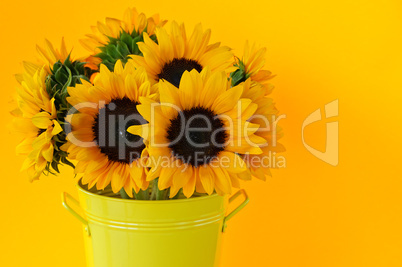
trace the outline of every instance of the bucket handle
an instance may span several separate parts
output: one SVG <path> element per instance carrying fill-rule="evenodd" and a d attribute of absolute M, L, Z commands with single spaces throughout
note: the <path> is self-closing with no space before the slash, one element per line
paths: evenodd
<path fill-rule="evenodd" d="M 85 230 L 89 236 L 91 235 L 90 232 L 88 221 L 86 220 L 81 216 L 72 208 L 69 205 L 67 201 L 67 199 L 74 203 L 77 206 L 79 206 L 79 202 L 69 194 L 67 192 L 63 192 L 62 195 L 62 204 L 67 211 L 68 211 L 81 222 L 84 224 L 85 228 Z"/>
<path fill-rule="evenodd" d="M 245 190 L 243 189 L 241 189 L 234 194 L 234 195 L 229 198 L 229 204 L 239 197 L 241 195 L 245 196 L 245 200 L 236 208 L 229 214 L 224 218 L 222 233 L 223 231 L 224 233 L 227 227 L 227 221 L 228 221 L 241 210 L 249 203 L 249 198 Z"/>

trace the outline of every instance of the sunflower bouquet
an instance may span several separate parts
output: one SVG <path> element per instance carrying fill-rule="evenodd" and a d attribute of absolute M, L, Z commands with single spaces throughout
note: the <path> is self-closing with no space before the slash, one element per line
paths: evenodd
<path fill-rule="evenodd" d="M 231 194 L 233 187 L 240 188 L 240 180 L 250 180 L 254 177 L 263 180 L 270 175 L 270 166 L 264 165 L 264 158 L 285 150 L 277 141 L 282 135 L 281 129 L 275 124 L 278 111 L 269 95 L 274 87 L 269 83 L 273 75 L 264 69 L 266 49 L 246 44 L 243 55 L 237 57 L 229 47 L 210 42 L 211 32 L 197 25 L 191 33 L 186 30 L 185 25 L 160 19 L 158 15 L 148 17 L 134 9 L 128 9 L 122 19 L 106 18 L 104 22 L 98 22 L 80 43 L 89 53 L 83 57 L 77 57 L 68 50 L 63 39 L 60 49 L 56 48 L 49 42 L 37 47 L 39 57 L 36 63 L 23 62 L 24 72 L 15 76 L 19 84 L 17 91 L 17 108 L 12 112 L 15 131 L 23 134 L 23 139 L 17 147 L 17 153 L 26 157 L 21 170 L 27 171 L 30 181 L 39 179 L 41 175 L 58 174 L 60 165 L 70 165 L 81 178 L 80 182 L 89 189 L 111 197 L 144 200 L 164 200 L 214 194 L 225 195 Z"/>

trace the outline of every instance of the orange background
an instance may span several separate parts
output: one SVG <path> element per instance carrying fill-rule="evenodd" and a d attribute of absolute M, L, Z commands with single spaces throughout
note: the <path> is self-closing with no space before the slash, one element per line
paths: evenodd
<path fill-rule="evenodd" d="M 64 174 L 58 177 L 47 177 L 30 185 L 25 174 L 18 171 L 24 159 L 15 155 L 14 150 L 18 140 L 6 127 L 11 119 L 12 98 L 17 84 L 12 75 L 21 71 L 21 60 L 34 60 L 36 43 L 42 44 L 45 37 L 58 44 L 63 35 L 76 56 L 85 54 L 78 42 L 95 22 L 107 16 L 120 18 L 127 7 L 134 5 L 147 14 L 160 13 L 163 18 L 188 23 L 188 29 L 199 22 L 213 30 L 213 40 L 231 46 L 239 56 L 246 39 L 268 47 L 267 67 L 278 75 L 273 81 L 276 87 L 273 95 L 281 112 L 288 117 L 280 122 L 285 132 L 287 168 L 273 171 L 274 177 L 265 182 L 255 180 L 244 185 L 251 198 L 250 204 L 230 222 L 225 237 L 222 266 L 324 267 L 387 266 L 402 266 L 402 171 L 401 167 L 402 81 L 402 7 L 400 1 L 322 1 L 318 0 L 296 1 L 224 1 L 208 0 L 191 3 L 187 1 L 105 1 L 28 1 L 16 0 L 0 2 L 1 41 L 0 45 L 1 105 L 1 127 L 0 258 L 1 266 L 85 266 L 81 224 L 62 208 L 60 197 L 62 190 L 76 195 L 72 169 L 63 168 Z M 310 113 L 335 99 L 339 99 L 339 164 L 336 168 L 317 159 L 304 148 L 301 139 L 301 124 Z M 307 143 L 316 148 L 325 149 L 325 121 L 307 127 L 305 133 Z"/>

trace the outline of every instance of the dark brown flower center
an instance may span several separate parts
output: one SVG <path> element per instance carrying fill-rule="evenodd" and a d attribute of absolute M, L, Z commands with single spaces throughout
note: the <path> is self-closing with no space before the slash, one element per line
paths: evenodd
<path fill-rule="evenodd" d="M 108 156 L 109 160 L 117 162 L 129 164 L 133 161 L 141 156 L 141 153 L 145 146 L 141 137 L 127 132 L 128 127 L 135 125 L 141 125 L 147 123 L 147 122 L 138 112 L 136 107 L 138 103 L 126 98 L 120 99 L 116 99 L 109 103 L 104 108 L 100 109 L 93 125 L 94 140 L 96 142 L 102 153 Z"/>
<path fill-rule="evenodd" d="M 176 58 L 171 61 L 165 64 L 162 69 L 160 73 L 158 76 L 159 79 L 164 79 L 171 83 L 172 84 L 177 87 L 179 87 L 181 78 L 184 72 L 186 71 L 190 71 L 194 69 L 200 72 L 202 71 L 202 67 L 197 61 L 189 59 L 182 58 L 178 59 Z"/>
<path fill-rule="evenodd" d="M 213 159 L 217 157 L 219 153 L 224 150 L 227 137 L 223 122 L 210 110 L 202 107 L 195 107 L 188 110 L 181 111 L 176 118 L 172 119 L 167 131 L 167 138 L 170 142 L 169 147 L 176 158 L 180 159 L 184 162 L 196 167 L 207 164 Z"/>

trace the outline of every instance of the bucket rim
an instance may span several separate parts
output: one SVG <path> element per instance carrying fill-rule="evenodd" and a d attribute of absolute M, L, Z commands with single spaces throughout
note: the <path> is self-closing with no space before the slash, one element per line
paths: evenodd
<path fill-rule="evenodd" d="M 158 200 L 157 201 L 145 200 L 127 199 L 115 198 L 101 195 L 95 194 L 86 190 L 82 187 L 81 179 L 77 181 L 76 186 L 80 192 L 81 192 L 92 197 L 102 199 L 106 199 L 109 201 L 113 201 L 126 203 L 157 204 L 166 204 L 181 203 L 186 202 L 184 203 L 199 201 L 216 198 L 224 197 L 225 196 L 221 196 L 216 193 L 210 194 L 212 195 L 201 196 L 193 198 L 180 199 Z"/>

